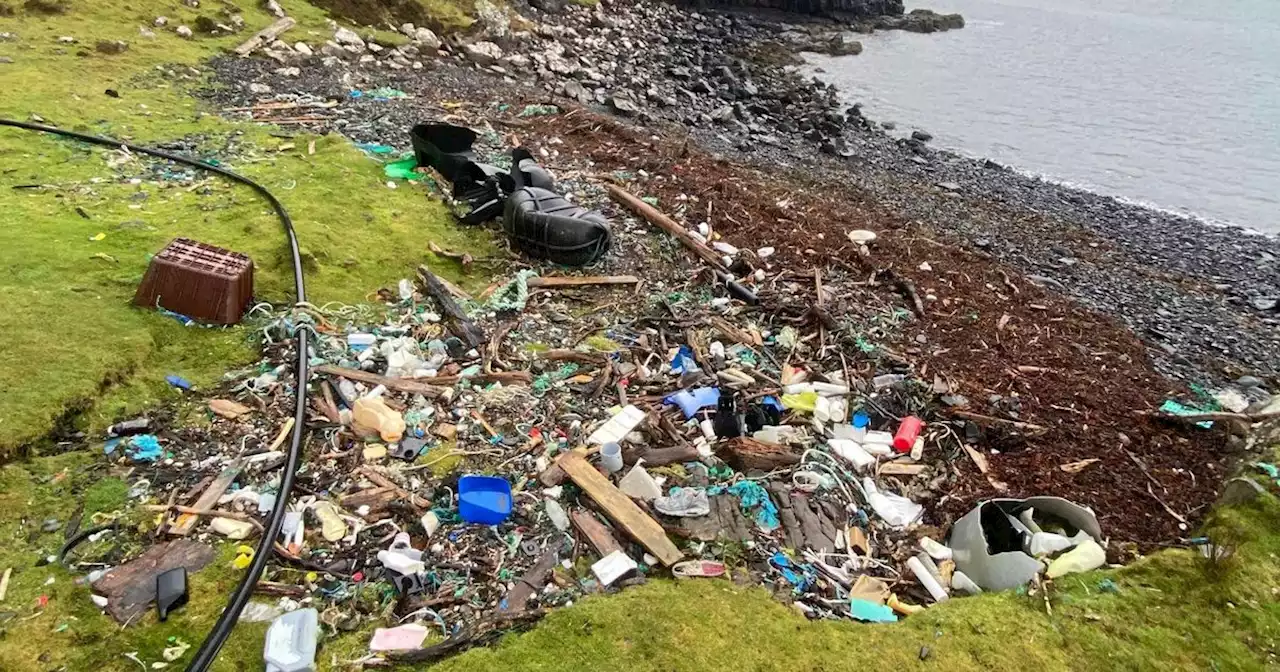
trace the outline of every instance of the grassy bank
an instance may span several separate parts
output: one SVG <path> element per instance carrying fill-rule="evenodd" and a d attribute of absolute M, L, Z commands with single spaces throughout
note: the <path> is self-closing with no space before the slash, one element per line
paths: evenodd
<path fill-rule="evenodd" d="M 201 174 L 186 175 L 165 165 L 38 134 L 0 128 L 0 207 L 7 225 L 0 228 L 0 296 L 5 296 L 0 328 L 5 337 L 0 362 L 0 455 L 42 437 L 66 413 L 83 413 L 83 424 L 94 428 L 176 394 L 164 384 L 165 374 L 178 374 L 200 385 L 212 384 L 228 368 L 254 359 L 244 331 L 190 328 L 128 304 L 151 254 L 178 235 L 249 253 L 257 265 L 257 295 L 274 303 L 291 300 L 292 280 L 279 223 L 264 202 L 247 189 Z M 392 284 L 428 256 L 427 241 L 484 255 L 489 237 L 465 233 L 451 223 L 445 211 L 416 188 L 388 189 L 378 164 L 340 137 L 318 138 L 227 121 L 200 107 L 188 90 L 204 81 L 199 61 L 233 46 L 272 18 L 245 2 L 246 30 L 232 36 L 182 39 L 172 31 L 177 24 L 195 25 L 197 13 L 216 16 L 217 9 L 194 10 L 179 2 L 148 0 L 129 4 L 72 2 L 65 14 L 45 15 L 23 11 L 2 23 L 17 39 L 0 42 L 0 54 L 14 62 L 0 64 L 0 116 L 20 120 L 42 119 L 61 127 L 144 143 L 176 144 L 183 151 L 240 171 L 274 191 L 291 212 L 306 256 L 311 301 L 360 302 L 371 289 Z M 316 44 L 331 35 L 323 11 L 301 2 L 283 3 L 300 24 L 287 37 Z M 94 49 L 98 40 L 124 40 L 130 45 L 124 53 L 110 56 Z M 157 15 L 170 19 L 166 28 L 151 26 Z M 154 39 L 141 36 L 140 26 L 155 31 Z"/>
<path fill-rule="evenodd" d="M 1230 540 L 1233 559 L 1212 564 L 1189 550 L 1167 550 L 1124 568 L 1061 578 L 1048 595 L 1009 592 L 949 601 L 895 625 L 871 626 L 842 622 L 807 622 L 759 588 L 743 588 L 726 581 L 657 581 L 607 597 L 593 597 L 552 614 L 531 631 L 444 662 L 437 669 L 462 672 L 485 670 L 687 670 L 691 671 L 901 669 L 924 665 L 963 670 L 1004 669 L 1091 670 L 1139 669 L 1234 670 L 1263 669 L 1273 665 L 1280 628 L 1280 565 L 1280 500 L 1268 493 L 1253 503 L 1215 513 L 1207 529 L 1215 539 Z M 161 625 L 152 611 L 123 631 L 90 603 L 88 588 L 74 584 L 75 575 L 60 568 L 34 566 L 38 558 L 57 551 L 62 533 L 38 533 L 45 518 L 63 519 L 82 504 L 86 526 L 95 511 L 116 511 L 127 504 L 127 482 L 108 475 L 92 456 L 77 453 L 40 459 L 0 469 L 0 508 L 26 514 L 0 519 L 0 567 L 14 567 L 9 594 L 1 605 L 0 670 L 20 672 L 54 669 L 120 671 L 138 669 L 124 654 L 134 652 L 146 663 L 157 662 L 172 636 L 195 644 L 212 623 L 240 572 L 230 566 L 233 544 L 223 544 L 217 561 L 191 578 L 192 602 Z M 264 624 L 241 624 L 223 651 L 217 670 L 259 670 Z M 339 663 L 365 655 L 370 628 L 325 640 L 320 658 L 322 670 L 349 669 Z M 125 518 L 148 528 L 145 514 Z M 141 550 L 126 543 L 120 550 L 127 556 Z M 368 599 L 380 599 L 377 588 L 369 588 Z M 43 610 L 36 606 L 41 595 L 49 599 Z"/>

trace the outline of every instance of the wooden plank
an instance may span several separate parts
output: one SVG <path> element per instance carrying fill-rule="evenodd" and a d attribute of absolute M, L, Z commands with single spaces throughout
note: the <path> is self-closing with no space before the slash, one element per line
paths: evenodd
<path fill-rule="evenodd" d="M 583 455 L 574 451 L 570 451 L 558 458 L 557 463 L 571 479 L 591 497 L 619 527 L 639 542 L 665 566 L 670 566 L 684 557 L 666 535 L 661 525 L 643 511 L 628 497 L 614 486 L 589 463 Z"/>
<path fill-rule="evenodd" d="M 584 535 L 602 557 L 614 552 L 623 550 L 622 546 L 613 535 L 607 526 L 602 523 L 590 512 L 582 509 L 575 509 L 570 514 L 571 522 L 578 531 Z"/>
<path fill-rule="evenodd" d="M 641 281 L 638 277 L 630 275 L 622 275 L 618 276 L 569 276 L 547 277 L 534 277 L 527 280 L 528 288 L 548 288 L 571 287 L 598 285 L 611 285 L 636 284 Z"/>
<path fill-rule="evenodd" d="M 883 475 L 896 475 L 911 476 L 918 475 L 926 469 L 928 465 L 890 462 L 881 465 L 877 473 Z"/>
<path fill-rule="evenodd" d="M 446 388 L 432 385 L 416 379 L 394 378 L 360 370 L 330 365 L 321 365 L 312 368 L 313 373 L 337 376 L 372 385 L 382 385 L 389 389 L 414 394 L 421 394 L 429 398 L 437 398 L 446 392 Z"/>
<path fill-rule="evenodd" d="M 212 509 L 241 472 L 243 465 L 240 460 L 236 460 L 222 471 L 190 508 L 205 510 Z M 170 534 L 185 536 L 193 530 L 200 517 L 196 514 L 183 514 L 167 529 Z"/>
<path fill-rule="evenodd" d="M 634 464 L 642 458 L 647 466 L 661 466 L 698 460 L 700 456 L 696 447 L 690 444 L 686 445 L 659 449 L 628 449 L 623 452 L 624 463 L 629 466 Z"/>
<path fill-rule="evenodd" d="M 285 17 L 280 19 L 263 29 L 235 48 L 233 52 L 240 56 L 246 56 L 258 48 L 273 41 L 280 35 L 294 27 L 297 22 L 293 17 Z"/>

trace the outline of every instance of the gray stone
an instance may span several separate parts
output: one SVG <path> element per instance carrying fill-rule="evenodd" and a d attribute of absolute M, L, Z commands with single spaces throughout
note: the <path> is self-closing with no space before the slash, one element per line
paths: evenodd
<path fill-rule="evenodd" d="M 330 41 L 320 47 L 320 52 L 322 56 L 342 59 L 347 57 L 348 53 L 342 46 Z"/>
<path fill-rule="evenodd" d="M 957 191 L 961 188 L 959 184 L 954 182 L 940 182 L 935 185 L 947 191 L 951 191 L 952 192 Z"/>
<path fill-rule="evenodd" d="M 444 45 L 441 40 L 434 32 L 427 28 L 418 26 L 413 35 L 415 42 L 428 49 L 433 50 L 438 50 Z"/>
<path fill-rule="evenodd" d="M 896 123 L 891 121 L 881 121 L 880 126 L 886 130 L 894 130 L 896 127 Z"/>
<path fill-rule="evenodd" d="M 636 103 L 627 96 L 616 94 L 608 98 L 608 103 L 615 112 L 623 116 L 634 116 L 639 113 L 639 108 Z"/>
<path fill-rule="evenodd" d="M 56 531 L 61 528 L 61 522 L 55 518 L 49 518 L 44 521 L 41 527 L 42 531 L 47 533 Z"/>
<path fill-rule="evenodd" d="M 1276 298 L 1264 297 L 1252 299 L 1251 304 L 1255 309 L 1262 311 L 1270 311 L 1276 309 L 1279 301 Z"/>
<path fill-rule="evenodd" d="M 416 29 L 415 24 L 408 22 L 400 24 L 399 31 L 406 36 L 413 37 L 415 33 Z"/>
<path fill-rule="evenodd" d="M 101 53 L 111 55 L 118 55 L 123 53 L 128 50 L 128 43 L 120 40 L 99 40 L 95 46 L 95 50 Z"/>
<path fill-rule="evenodd" d="M 481 41 L 467 44 L 463 48 L 464 53 L 468 59 L 477 64 L 483 66 L 489 66 L 494 64 L 504 55 L 501 49 L 496 43 L 485 41 Z"/>
<path fill-rule="evenodd" d="M 358 46 L 362 48 L 365 46 L 364 40 L 354 31 L 344 27 L 339 27 L 335 30 L 334 37 L 334 41 L 343 46 Z"/>
<path fill-rule="evenodd" d="M 734 112 L 731 106 L 726 105 L 716 109 L 710 113 L 711 119 L 719 123 L 726 123 L 734 118 Z"/>
<path fill-rule="evenodd" d="M 158 16 L 153 20 L 153 25 L 157 27 L 162 27 L 166 26 L 168 22 L 168 18 L 164 16 Z"/>
<path fill-rule="evenodd" d="M 176 34 L 182 38 L 189 39 L 193 37 L 193 33 L 192 29 L 184 25 L 179 25 L 175 30 Z"/>
<path fill-rule="evenodd" d="M 912 132 L 911 137 L 914 140 L 921 142 L 927 142 L 933 139 L 932 135 L 926 131 L 920 130 L 916 130 Z"/>
<path fill-rule="evenodd" d="M 1235 380 L 1236 385 L 1246 389 L 1260 387 L 1263 385 L 1263 381 L 1255 376 L 1245 375 Z"/>
<path fill-rule="evenodd" d="M 251 93 L 262 95 L 271 93 L 272 90 L 270 86 L 266 84 L 254 82 L 249 84 L 248 88 Z"/>
<path fill-rule="evenodd" d="M 305 42 L 299 41 L 294 44 L 293 47 L 294 51 L 303 56 L 308 57 L 312 56 L 314 53 L 312 49 Z"/>
<path fill-rule="evenodd" d="M 1254 501 L 1260 496 L 1266 493 L 1266 489 L 1254 480 L 1246 477 L 1238 477 L 1230 480 L 1223 486 L 1218 502 L 1220 506 L 1236 506 Z"/>
<path fill-rule="evenodd" d="M 11 64 L 15 62 L 11 57 L 5 56 L 0 56 L 0 63 L 7 64 Z"/>
<path fill-rule="evenodd" d="M 278 18 L 284 18 L 286 15 L 284 10 L 276 0 L 263 0 L 260 4 L 261 7 L 273 15 Z"/>

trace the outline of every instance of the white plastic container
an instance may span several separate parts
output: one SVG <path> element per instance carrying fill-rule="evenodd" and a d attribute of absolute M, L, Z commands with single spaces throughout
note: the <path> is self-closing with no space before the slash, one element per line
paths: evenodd
<path fill-rule="evenodd" d="M 316 609 L 310 608 L 286 613 L 276 618 L 269 627 L 265 638 L 264 651 L 265 672 L 315 672 L 315 659 L 318 631 L 318 613 Z"/>
<path fill-rule="evenodd" d="M 609 442 L 601 446 L 600 453 L 601 463 L 609 473 L 614 473 L 621 470 L 624 466 L 621 447 L 619 443 L 615 442 Z"/>

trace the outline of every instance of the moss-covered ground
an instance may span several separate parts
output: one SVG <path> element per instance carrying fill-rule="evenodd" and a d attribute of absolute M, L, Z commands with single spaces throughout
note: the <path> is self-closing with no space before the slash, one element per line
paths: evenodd
<path fill-rule="evenodd" d="M 178 235 L 248 253 L 256 262 L 256 295 L 263 300 L 286 304 L 293 299 L 291 268 L 279 222 L 265 202 L 248 189 L 210 175 L 38 133 L 0 127 L 0 292 L 4 309 L 0 311 L 0 390 L 0 455 L 42 438 L 69 411 L 91 429 L 178 394 L 164 383 L 165 375 L 177 374 L 200 386 L 214 383 L 225 370 L 255 357 L 246 330 L 192 328 L 129 303 L 152 254 Z M 66 14 L 49 16 L 24 13 L 0 21 L 17 39 L 0 42 L 0 53 L 14 62 L 0 64 L 0 116 L 25 122 L 37 117 L 59 127 L 146 144 L 177 145 L 180 151 L 232 168 L 272 189 L 291 213 L 306 258 L 309 299 L 314 303 L 362 301 L 375 288 L 392 285 L 430 257 L 428 242 L 485 255 L 489 237 L 453 226 L 443 208 L 415 187 L 389 188 L 378 163 L 341 138 L 295 135 L 291 131 L 229 122 L 199 105 L 189 90 L 205 81 L 198 69 L 201 60 L 234 45 L 271 20 L 252 3 L 242 2 L 248 28 L 238 35 L 184 40 L 171 31 L 178 23 L 192 23 L 199 12 L 179 2 L 149 0 L 126 3 L 72 2 Z M 302 2 L 283 2 L 300 24 L 288 37 L 315 42 L 330 34 L 322 12 Z M 93 46 L 104 38 L 128 41 L 128 51 L 118 55 L 99 54 Z M 168 29 L 154 28 L 156 38 L 142 38 L 138 30 L 163 14 L 170 19 Z M 75 37 L 76 44 L 60 44 L 61 36 Z"/>
<path fill-rule="evenodd" d="M 0 128 L 0 335 L 0 449 L 13 460 L 0 469 L 0 570 L 12 568 L 11 582 L 0 606 L 0 671 L 132 671 L 159 662 L 172 637 L 198 645 L 240 574 L 230 565 L 234 545 L 223 544 L 217 561 L 191 578 L 192 601 L 162 625 L 151 612 L 125 630 L 99 612 L 75 574 L 45 561 L 62 543 L 63 531 L 40 532 L 48 517 L 64 523 L 78 510 L 85 526 L 98 514 L 120 512 L 131 532 L 102 540 L 87 553 L 112 548 L 124 559 L 140 550 L 152 521 L 129 495 L 133 478 L 110 470 L 95 453 L 59 453 L 36 441 L 68 414 L 89 430 L 155 403 L 176 401 L 162 378 L 173 372 L 204 386 L 255 355 L 247 331 L 190 328 L 128 304 L 149 255 L 174 236 L 184 235 L 250 253 L 258 264 L 258 294 L 269 301 L 288 302 L 290 280 L 277 223 L 254 194 L 215 179 L 181 180 L 160 165 L 45 136 Z M 806 621 L 759 588 L 741 588 L 727 581 L 657 582 L 555 611 L 534 629 L 439 664 L 441 670 L 685 670 L 693 671 L 909 669 L 1262 669 L 1275 666 L 1280 586 L 1280 503 L 1272 493 L 1251 504 L 1215 513 L 1207 527 L 1211 537 L 1231 541 L 1232 559 L 1211 564 L 1189 550 L 1166 550 L 1129 567 L 1061 579 L 1045 594 L 1005 593 L 951 601 L 893 626 Z M 308 260 L 312 301 L 360 302 L 371 289 L 393 283 L 425 259 L 427 240 L 484 254 L 489 241 L 461 234 L 419 189 L 387 189 L 379 165 L 339 138 L 280 137 L 288 132 L 228 122 L 200 107 L 188 92 L 203 76 L 187 69 L 245 36 L 182 40 L 163 28 L 150 40 L 138 32 L 160 14 L 170 18 L 170 27 L 219 8 L 153 0 L 117 3 L 70 0 L 65 14 L 34 15 L 11 1 L 17 16 L 0 17 L 0 31 L 18 35 L 1 43 L 0 116 L 22 120 L 37 116 L 60 126 L 147 143 L 181 143 L 182 149 L 241 171 L 275 191 L 293 214 Z M 260 670 L 263 624 L 241 624 L 219 658 L 218 671 Z M 324 640 L 319 669 L 336 670 L 365 653 L 368 628 Z M 326 33 L 323 11 L 296 0 L 280 0 L 301 24 L 289 38 L 313 40 Z M 250 31 L 271 21 L 252 1 L 239 2 Z M 101 38 L 129 41 L 126 53 L 109 57 L 92 49 Z M 167 666 L 180 669 L 190 653 Z"/>

